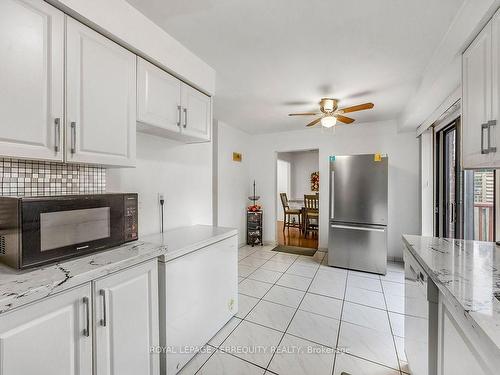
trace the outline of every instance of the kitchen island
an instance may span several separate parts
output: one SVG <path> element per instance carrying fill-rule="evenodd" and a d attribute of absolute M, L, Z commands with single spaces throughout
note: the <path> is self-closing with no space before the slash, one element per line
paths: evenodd
<path fill-rule="evenodd" d="M 499 374 L 500 364 L 500 248 L 493 243 L 404 235 L 403 240 L 406 249 L 405 254 L 409 261 L 416 261 L 429 279 L 438 291 L 438 306 L 435 317 L 431 316 L 432 308 L 429 308 L 429 342 L 434 335 L 437 339 L 436 367 L 431 366 L 429 374 L 451 375 L 464 374 Z M 410 369 L 419 366 L 409 360 Z M 406 301 L 413 297 L 405 295 Z M 434 353 L 429 353 L 430 359 Z"/>

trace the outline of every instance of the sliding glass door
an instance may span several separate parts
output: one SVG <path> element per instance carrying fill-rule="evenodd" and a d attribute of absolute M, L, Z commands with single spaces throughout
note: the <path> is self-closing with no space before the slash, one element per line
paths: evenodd
<path fill-rule="evenodd" d="M 436 192 L 436 207 L 435 211 L 436 217 L 436 233 L 439 237 L 454 238 L 462 238 L 463 234 L 462 185 L 462 174 L 460 166 L 459 147 L 459 129 L 460 123 L 458 119 L 436 133 Z"/>

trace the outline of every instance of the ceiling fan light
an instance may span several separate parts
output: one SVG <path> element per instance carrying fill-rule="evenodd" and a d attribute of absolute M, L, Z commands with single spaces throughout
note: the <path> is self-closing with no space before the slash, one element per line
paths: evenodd
<path fill-rule="evenodd" d="M 326 128 L 330 128 L 336 125 L 337 121 L 337 119 L 333 116 L 326 116 L 321 119 L 321 125 Z"/>
<path fill-rule="evenodd" d="M 333 99 L 322 99 L 322 103 L 323 111 L 328 113 L 333 111 L 335 108 L 335 103 Z"/>

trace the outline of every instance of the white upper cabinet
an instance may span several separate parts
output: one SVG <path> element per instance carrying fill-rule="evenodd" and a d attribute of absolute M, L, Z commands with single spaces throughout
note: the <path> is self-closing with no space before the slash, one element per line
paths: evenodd
<path fill-rule="evenodd" d="M 140 124 L 139 126 L 146 132 L 156 133 L 156 129 L 160 134 L 164 131 L 168 131 L 178 133 L 180 128 L 181 114 L 181 82 L 176 78 L 141 58 L 138 58 L 137 65 L 138 84 L 137 111 L 137 120 Z"/>
<path fill-rule="evenodd" d="M 55 8 L 40 0 L 25 1 L 21 0 L 0 0 L 0 50 L 2 54 L 0 61 L 0 156 L 42 159 L 63 161 L 61 130 L 64 112 L 63 82 L 64 74 L 64 14 Z"/>
<path fill-rule="evenodd" d="M 136 60 L 135 55 L 91 29 L 68 17 L 67 22 L 66 61 L 66 88 L 67 92 L 66 135 L 66 161 L 71 162 L 99 164 L 113 166 L 133 166 L 135 162 L 136 133 Z"/>
<path fill-rule="evenodd" d="M 500 11 L 496 13 L 491 22 L 492 34 L 492 72 L 491 70 L 492 78 L 491 80 L 492 84 L 492 95 L 491 122 L 489 123 L 491 156 L 491 160 L 495 168 L 500 168 L 500 119 L 499 114 L 500 116 Z"/>
<path fill-rule="evenodd" d="M 94 282 L 95 332 L 95 361 L 96 375 L 159 375 L 159 355 L 150 351 L 152 347 L 159 345 L 158 286 L 157 259 L 144 263 L 105 277 Z"/>
<path fill-rule="evenodd" d="M 500 14 L 498 11 L 493 18 L 480 33 L 469 47 L 463 54 L 462 69 L 462 161 L 463 167 L 468 169 L 487 168 L 500 168 L 500 132 L 497 128 L 500 110 Z"/>
<path fill-rule="evenodd" d="M 138 58 L 137 80 L 138 84 L 137 113 L 138 129 L 143 132 L 187 142 L 202 142 L 210 140 L 212 105 L 211 98 L 181 81 L 159 68 L 141 58 Z"/>
<path fill-rule="evenodd" d="M 183 83 L 181 90 L 181 99 L 183 115 L 181 133 L 188 139 L 197 140 L 210 140 L 211 118 L 211 114 L 212 110 L 211 105 L 211 98 L 197 90 Z"/>
<path fill-rule="evenodd" d="M 92 337 L 91 288 L 89 283 L 45 299 L 41 301 L 3 314 L 0 320 L 0 345 L 1 349 L 0 374 L 5 375 L 35 374 L 40 375 L 92 375 Z"/>

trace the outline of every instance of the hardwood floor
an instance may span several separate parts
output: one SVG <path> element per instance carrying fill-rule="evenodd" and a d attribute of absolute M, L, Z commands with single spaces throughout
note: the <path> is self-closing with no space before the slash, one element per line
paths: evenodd
<path fill-rule="evenodd" d="M 302 247 L 318 249 L 318 239 L 317 235 L 309 233 L 306 239 L 304 235 L 300 233 L 299 229 L 295 228 L 286 229 L 283 233 L 283 224 L 282 220 L 277 222 L 278 242 L 279 245 L 295 246 Z"/>

